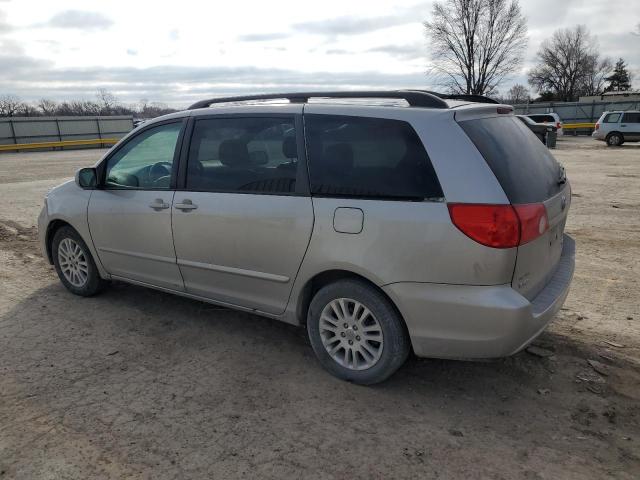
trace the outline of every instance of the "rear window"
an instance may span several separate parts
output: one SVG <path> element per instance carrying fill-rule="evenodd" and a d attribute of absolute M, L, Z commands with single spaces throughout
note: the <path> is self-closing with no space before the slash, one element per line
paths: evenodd
<path fill-rule="evenodd" d="M 563 169 L 542 143 L 527 127 L 512 116 L 505 116 L 464 121 L 459 124 L 478 149 L 495 175 L 512 204 L 541 203 L 561 191 L 562 186 L 559 182 L 563 176 Z"/>
<path fill-rule="evenodd" d="M 431 163 L 419 137 L 408 123 L 396 120 L 363 117 L 314 114 L 305 114 L 305 134 L 307 138 L 311 190 L 314 195 L 366 198 L 420 200 L 427 198 L 441 198 L 443 194 Z"/>
<path fill-rule="evenodd" d="M 536 123 L 542 123 L 546 122 L 551 123 L 555 123 L 556 121 L 554 117 L 550 115 L 530 115 L 529 117 L 533 119 Z"/>

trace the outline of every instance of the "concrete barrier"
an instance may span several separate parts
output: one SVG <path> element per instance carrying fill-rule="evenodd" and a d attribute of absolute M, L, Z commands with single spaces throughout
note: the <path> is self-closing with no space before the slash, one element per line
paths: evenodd
<path fill-rule="evenodd" d="M 78 117 L 8 117 L 0 118 L 0 151 L 13 150 L 20 150 L 22 145 L 32 145 L 29 149 L 76 148 L 83 148 L 100 147 L 106 144 L 113 144 L 133 129 L 133 116 L 80 116 Z M 34 144 L 40 144 L 37 148 Z"/>

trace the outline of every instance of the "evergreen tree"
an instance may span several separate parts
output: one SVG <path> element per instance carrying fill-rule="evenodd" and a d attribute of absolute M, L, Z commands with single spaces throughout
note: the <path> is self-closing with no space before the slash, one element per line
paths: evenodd
<path fill-rule="evenodd" d="M 631 86 L 631 81 L 629 73 L 625 64 L 621 57 L 616 63 L 612 75 L 606 78 L 609 83 L 609 85 L 605 88 L 605 92 L 614 91 L 625 91 L 630 90 Z"/>

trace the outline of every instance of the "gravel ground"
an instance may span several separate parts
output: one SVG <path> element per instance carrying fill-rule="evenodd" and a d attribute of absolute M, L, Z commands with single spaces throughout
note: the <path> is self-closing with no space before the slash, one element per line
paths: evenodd
<path fill-rule="evenodd" d="M 0 479 L 173 478 L 347 478 L 638 479 L 640 460 L 640 146 L 630 145 L 612 149 L 588 138 L 563 137 L 554 153 L 565 165 L 575 193 L 567 231 L 578 241 L 576 276 L 566 306 L 536 344 L 539 349 L 489 363 L 412 359 L 389 381 L 371 388 L 342 383 L 325 373 L 316 362 L 304 331 L 282 323 L 120 283 L 95 298 L 83 299 L 67 293 L 37 250 L 35 223 L 44 192 L 72 175 L 77 167 L 93 164 L 103 150 L 9 154 L 0 156 Z"/>

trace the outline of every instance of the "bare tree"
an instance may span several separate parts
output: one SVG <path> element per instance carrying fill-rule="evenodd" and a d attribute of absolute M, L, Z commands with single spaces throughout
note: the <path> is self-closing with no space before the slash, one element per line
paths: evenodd
<path fill-rule="evenodd" d="M 10 117 L 15 116 L 22 107 L 23 103 L 20 98 L 14 95 L 9 94 L 7 95 L 0 96 L 0 116 Z"/>
<path fill-rule="evenodd" d="M 544 40 L 537 54 L 538 64 L 529 72 L 528 79 L 530 84 L 539 92 L 551 92 L 557 100 L 572 101 L 576 99 L 579 94 L 590 91 L 592 92 L 602 88 L 601 76 L 606 75 L 610 61 L 600 59 L 596 40 L 583 25 L 578 25 L 573 28 L 556 30 L 550 39 Z"/>
<path fill-rule="evenodd" d="M 97 90 L 96 96 L 98 100 L 98 104 L 100 108 L 100 113 L 104 115 L 110 115 L 119 102 L 116 96 L 105 88 L 101 88 Z"/>
<path fill-rule="evenodd" d="M 520 67 L 527 42 L 527 31 L 526 20 L 522 14 L 518 0 L 444 0 L 434 3 L 431 20 L 424 23 L 427 35 L 431 42 L 431 51 L 432 65 L 430 72 L 437 82 L 455 93 L 474 94 L 489 94 L 510 75 Z"/>
<path fill-rule="evenodd" d="M 43 98 L 37 101 L 37 106 L 44 116 L 49 116 L 55 115 L 58 105 L 55 101 L 47 98 Z"/>
<path fill-rule="evenodd" d="M 526 103 L 530 98 L 530 94 L 528 89 L 524 85 L 516 84 L 511 87 L 507 93 L 507 101 L 511 104 L 517 104 Z"/>
<path fill-rule="evenodd" d="M 609 75 L 613 68 L 613 63 L 611 59 L 607 57 L 600 60 L 598 54 L 592 55 L 589 59 L 584 78 L 579 87 L 578 93 L 582 95 L 601 95 L 605 90 L 605 83 L 607 80 Z"/>

